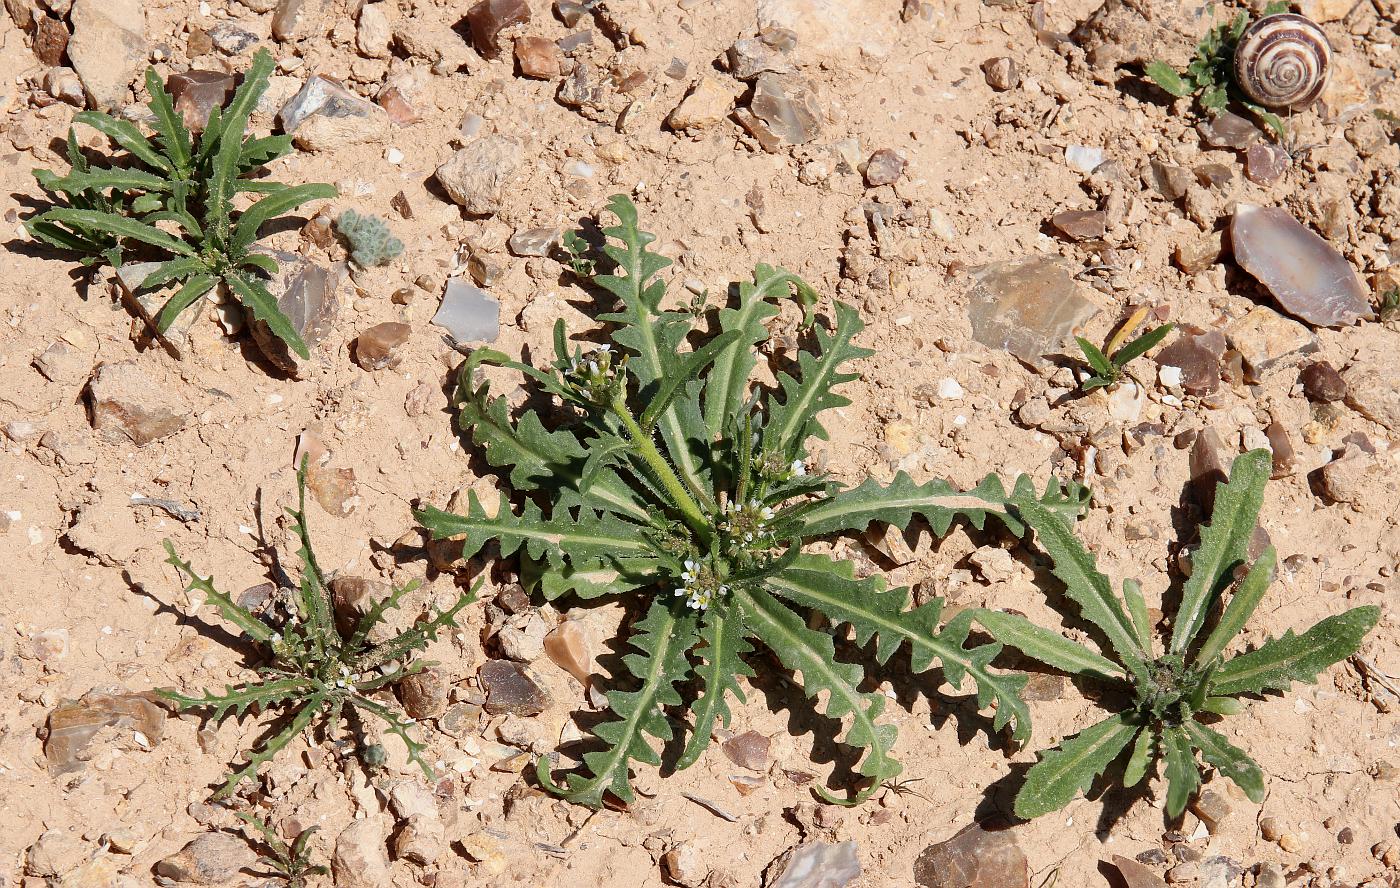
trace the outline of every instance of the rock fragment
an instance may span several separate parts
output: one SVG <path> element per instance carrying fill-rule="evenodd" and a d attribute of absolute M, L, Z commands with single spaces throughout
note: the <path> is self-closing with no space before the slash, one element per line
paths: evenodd
<path fill-rule="evenodd" d="M 256 44 L 259 40 L 255 34 L 230 22 L 219 22 L 209 29 L 207 33 L 212 46 L 224 55 L 237 56 Z"/>
<path fill-rule="evenodd" d="M 51 68 L 44 73 L 43 84 L 44 91 L 56 99 L 77 108 L 84 108 L 87 103 L 87 97 L 80 80 L 76 73 L 71 68 L 61 66 Z"/>
<path fill-rule="evenodd" d="M 685 97 L 667 117 L 667 125 L 674 131 L 699 131 L 712 126 L 724 119 L 732 107 L 733 97 L 730 91 L 722 85 L 718 78 L 706 73 L 696 83 Z"/>
<path fill-rule="evenodd" d="M 339 313 L 339 304 L 336 294 L 339 283 L 338 275 L 296 254 L 272 250 L 270 254 L 278 265 L 278 272 L 265 282 L 268 290 L 277 300 L 279 310 L 286 316 L 315 359 L 317 347 L 330 332 Z M 300 357 L 272 332 L 265 322 L 254 319 L 250 324 L 250 331 L 263 354 L 277 367 L 296 378 L 303 378 L 309 371 L 312 362 Z"/>
<path fill-rule="evenodd" d="M 1186 392 L 1193 395 L 1208 395 L 1218 390 L 1221 379 L 1221 364 L 1226 346 L 1225 336 L 1219 330 L 1207 330 L 1189 325 L 1179 327 L 1175 339 L 1155 354 L 1154 359 L 1159 367 L 1178 367 L 1181 371 L 1181 385 Z"/>
<path fill-rule="evenodd" d="M 751 730 L 735 736 L 723 742 L 721 748 L 726 757 L 739 766 L 759 773 L 767 771 L 770 740 L 766 735 Z"/>
<path fill-rule="evenodd" d="M 329 584 L 337 627 L 341 633 L 352 633 L 361 619 L 377 604 L 387 598 L 392 592 L 392 588 L 386 583 L 377 580 L 345 575 L 334 578 Z M 381 623 L 371 630 L 369 640 L 374 643 L 387 640 L 389 629 Z M 314 458 L 308 462 L 319 464 Z"/>
<path fill-rule="evenodd" d="M 764 73 L 791 74 L 792 66 L 785 53 L 774 49 L 758 37 L 746 37 L 735 41 L 726 52 L 725 57 L 731 75 L 738 80 L 749 81 Z"/>
<path fill-rule="evenodd" d="M 371 326 L 355 339 L 354 360 L 359 366 L 366 370 L 372 371 L 396 368 L 403 359 L 401 347 L 408 342 L 412 333 L 411 325 L 400 322 L 387 322 Z"/>
<path fill-rule="evenodd" d="M 867 186 L 874 187 L 894 184 L 901 177 L 906 165 L 905 158 L 897 152 L 891 149 L 879 149 L 872 153 L 864 167 L 864 176 Z"/>
<path fill-rule="evenodd" d="M 1118 870 L 1128 888 L 1166 888 L 1166 882 L 1155 871 L 1136 860 L 1119 855 L 1114 855 L 1111 862 Z"/>
<path fill-rule="evenodd" d="M 50 712 L 47 720 L 48 734 L 44 746 L 49 772 L 55 775 L 81 770 L 91 756 L 87 748 L 98 732 L 105 728 L 116 728 L 133 748 L 146 748 L 158 744 L 162 740 L 166 715 L 162 709 L 145 696 L 137 694 L 104 694 L 93 690 L 78 700 L 63 703 Z M 142 739 L 134 739 L 138 733 Z"/>
<path fill-rule="evenodd" d="M 537 227 L 518 230 L 511 235 L 508 242 L 508 247 L 511 253 L 520 257 L 547 257 L 551 250 L 560 240 L 561 230 L 555 227 Z"/>
<path fill-rule="evenodd" d="M 447 672 L 439 667 L 428 667 L 402 680 L 399 685 L 400 698 L 405 711 L 409 716 L 417 719 L 438 717 L 446 712 L 452 688 L 452 682 Z"/>
<path fill-rule="evenodd" d="M 388 135 L 389 119 L 384 109 L 359 97 L 331 78 L 315 75 L 278 111 L 278 120 L 297 146 L 309 151 L 330 151 L 348 146 L 380 141 Z"/>
<path fill-rule="evenodd" d="M 407 819 L 394 838 L 395 857 L 423 866 L 429 866 L 436 862 L 442 851 L 445 843 L 444 827 L 441 821 L 436 815 L 414 814 Z"/>
<path fill-rule="evenodd" d="M 787 862 L 778 861 L 782 868 L 779 876 L 767 884 L 772 888 L 843 888 L 860 877 L 861 873 L 856 843 L 853 839 L 838 843 L 810 842 L 798 846 L 786 853 Z"/>
<path fill-rule="evenodd" d="M 521 716 L 533 716 L 543 712 L 549 702 L 549 698 L 543 686 L 534 676 L 529 668 L 521 664 L 507 660 L 488 660 L 479 670 L 478 677 L 487 695 L 484 710 L 491 715 L 510 714 Z"/>
<path fill-rule="evenodd" d="M 212 832 L 197 837 L 174 854 L 158 862 L 155 868 L 157 874 L 173 881 L 199 885 L 220 885 L 232 880 L 243 870 L 254 866 L 257 862 L 257 855 L 245 841 L 232 833 Z"/>
<path fill-rule="evenodd" d="M 154 380 L 133 361 L 110 364 L 101 364 L 93 375 L 88 387 L 92 426 L 108 440 L 127 439 L 139 447 L 179 431 L 186 424 L 187 412 L 177 394 Z"/>
<path fill-rule="evenodd" d="M 1107 217 L 1104 211 L 1071 210 L 1057 213 L 1051 218 L 1051 224 L 1067 237 L 1079 241 L 1098 239 L 1105 236 L 1107 225 Z"/>
<path fill-rule="evenodd" d="M 337 836 L 332 864 L 336 885 L 345 888 L 381 888 L 389 883 L 389 863 L 385 842 L 383 818 L 375 816 L 354 821 Z"/>
<path fill-rule="evenodd" d="M 1263 133 L 1253 122 L 1232 112 L 1225 111 L 1197 124 L 1197 129 L 1208 145 L 1215 148 L 1245 149 L 1262 138 Z"/>
<path fill-rule="evenodd" d="M 73 31 L 65 49 L 71 64 L 81 80 L 93 108 L 102 111 L 110 111 L 125 100 L 127 88 L 140 73 L 146 63 L 148 48 L 145 33 L 145 17 L 141 0 L 75 0 L 70 15 Z"/>
<path fill-rule="evenodd" d="M 1285 210 L 1242 203 L 1237 206 L 1230 228 L 1235 257 L 1239 264 L 1269 290 L 1286 312 L 1308 323 L 1319 326 L 1347 326 L 1371 314 L 1366 292 L 1350 263 L 1322 238 L 1302 225 Z"/>
<path fill-rule="evenodd" d="M 233 96 L 237 83 L 233 75 L 220 71 L 191 69 L 184 72 L 170 75 L 166 82 L 166 88 L 173 100 L 175 110 L 180 113 L 185 126 L 193 132 L 202 132 L 214 107 L 221 107 Z"/>
<path fill-rule="evenodd" d="M 1270 144 L 1258 143 L 1247 148 L 1245 160 L 1245 175 L 1253 183 L 1265 186 L 1270 185 L 1279 180 L 1287 170 L 1290 162 L 1288 155 L 1281 147 Z"/>
<path fill-rule="evenodd" d="M 556 665 L 574 677 L 586 688 L 590 682 L 593 656 L 587 633 L 579 621 L 573 620 L 564 620 L 548 633 L 542 642 L 545 655 Z"/>
<path fill-rule="evenodd" d="M 748 110 L 778 139 L 788 144 L 806 144 L 821 133 L 821 112 L 814 93 L 808 84 L 798 78 L 765 72 L 756 79 Z"/>
<path fill-rule="evenodd" d="M 701 888 L 710 874 L 711 869 L 710 862 L 711 856 L 703 846 L 696 842 L 683 842 L 665 853 L 662 857 L 662 865 L 669 880 L 682 888 Z"/>
<path fill-rule="evenodd" d="M 431 322 L 447 331 L 457 343 L 494 342 L 499 333 L 500 303 L 472 284 L 460 278 L 452 278 L 448 282 L 440 307 Z"/>
<path fill-rule="evenodd" d="M 356 45 L 361 55 L 371 58 L 388 58 L 390 54 L 390 45 L 393 33 L 385 8 L 387 3 L 367 3 L 361 7 L 357 22 Z"/>
<path fill-rule="evenodd" d="M 44 65 L 52 67 L 60 65 L 63 59 L 70 36 L 69 31 L 62 21 L 47 15 L 37 15 L 35 21 L 32 49 L 36 57 Z"/>
<path fill-rule="evenodd" d="M 44 377 L 52 382 L 68 385 L 75 385 L 86 380 L 91 372 L 96 352 L 94 348 L 87 347 L 81 348 L 63 339 L 57 339 L 34 359 L 34 365 Z"/>
<path fill-rule="evenodd" d="M 479 216 L 491 215 L 500 210 L 507 186 L 512 182 L 522 162 L 522 151 L 519 144 L 504 136 L 490 135 L 479 138 L 460 149 L 445 163 L 437 168 L 435 175 L 438 182 L 453 201 L 464 208 L 468 214 Z"/>
<path fill-rule="evenodd" d="M 1305 366 L 1299 375 L 1305 394 L 1309 400 L 1319 403 L 1331 403 L 1343 400 L 1347 393 L 1347 386 L 1341 374 L 1326 361 L 1317 361 Z"/>
<path fill-rule="evenodd" d="M 1347 404 L 1367 418 L 1393 432 L 1400 432 L 1400 385 L 1396 385 L 1395 357 L 1393 353 L 1374 351 L 1362 352 L 1343 375 L 1346 391 L 1345 400 Z"/>
<path fill-rule="evenodd" d="M 1294 363 L 1300 357 L 1317 351 L 1319 347 L 1316 337 L 1304 326 L 1283 316 L 1269 308 L 1258 306 L 1227 326 L 1224 332 L 1230 346 L 1240 354 L 1251 379 L 1257 381 L 1268 371 L 1277 366 Z"/>
<path fill-rule="evenodd" d="M 1015 88 L 1020 82 L 1020 75 L 1018 67 L 1012 57 L 993 57 L 983 62 L 982 68 L 986 82 L 994 91 L 1007 91 Z"/>
<path fill-rule="evenodd" d="M 986 346 L 1006 351 L 1033 367 L 1042 364 L 1045 355 L 1062 351 L 1086 321 L 1099 311 L 1098 307 L 1083 296 L 1070 270 L 1063 262 L 1050 257 L 1034 256 L 994 264 L 976 273 L 968 307 L 974 340 Z"/>
<path fill-rule="evenodd" d="M 914 880 L 922 888 L 1025 888 L 1029 885 L 1029 867 L 1026 855 L 1020 848 L 1010 830 L 987 830 L 974 822 L 948 840 L 926 847 L 914 863 Z"/>
<path fill-rule="evenodd" d="M 529 23 L 531 16 L 529 7 L 525 0 L 480 0 L 467 11 L 466 19 L 470 32 L 472 44 L 483 57 L 490 59 L 498 58 L 504 52 L 500 39 L 500 33 L 511 26 Z"/>
<path fill-rule="evenodd" d="M 271 28 L 274 38 L 281 42 L 290 42 L 299 40 L 309 36 L 319 27 L 323 6 L 323 0 L 278 0 L 274 12 Z"/>
<path fill-rule="evenodd" d="M 521 76 L 534 79 L 551 80 L 561 76 L 563 58 L 558 44 L 546 38 L 531 35 L 516 38 L 514 45 L 515 60 Z"/>

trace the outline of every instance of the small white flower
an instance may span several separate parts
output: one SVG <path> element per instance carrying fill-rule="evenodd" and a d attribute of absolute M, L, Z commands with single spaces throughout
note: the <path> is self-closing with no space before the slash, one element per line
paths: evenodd
<path fill-rule="evenodd" d="M 271 643 L 279 643 L 282 639 L 281 633 L 273 632 L 270 638 Z"/>
<path fill-rule="evenodd" d="M 799 459 L 792 462 L 791 469 L 792 475 L 800 477 L 806 475 L 806 469 L 802 460 Z"/>

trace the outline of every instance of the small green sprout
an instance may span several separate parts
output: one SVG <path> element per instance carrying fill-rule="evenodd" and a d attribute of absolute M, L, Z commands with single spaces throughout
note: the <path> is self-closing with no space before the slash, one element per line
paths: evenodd
<path fill-rule="evenodd" d="M 401 254 L 404 248 L 403 242 L 393 236 L 387 224 L 382 218 L 372 215 L 361 215 L 347 208 L 335 221 L 336 230 L 344 237 L 351 247 L 351 259 L 362 268 L 386 265 Z"/>
<path fill-rule="evenodd" d="M 1223 23 L 1213 27 L 1197 45 L 1195 57 L 1189 64 L 1183 75 L 1161 60 L 1150 61 L 1144 68 L 1145 75 L 1173 97 L 1181 98 L 1194 95 L 1198 106 L 1212 117 L 1223 112 L 1232 100 L 1249 110 L 1282 139 L 1285 134 L 1284 124 L 1277 115 L 1248 100 L 1235 83 L 1233 64 L 1234 50 L 1249 23 L 1248 15 L 1241 12 L 1229 23 Z M 1288 3 L 1275 0 L 1264 9 L 1265 16 L 1288 11 Z"/>
<path fill-rule="evenodd" d="M 1115 386 L 1124 375 L 1126 365 L 1159 344 L 1174 327 L 1171 323 L 1161 325 L 1126 343 L 1127 339 L 1146 316 L 1147 308 L 1143 306 L 1108 340 L 1102 350 L 1083 337 L 1074 337 L 1093 373 L 1082 381 L 1080 387 L 1082 391 L 1090 391 L 1097 388 Z"/>
<path fill-rule="evenodd" d="M 423 754 L 427 747 L 409 734 L 414 721 L 402 715 L 393 703 L 375 698 L 377 694 L 432 664 L 410 660 L 445 628 L 454 626 L 456 615 L 475 598 L 475 589 L 462 594 L 451 608 L 419 622 L 385 642 L 370 644 L 370 633 L 417 583 L 400 588 L 370 607 L 351 632 L 343 633 L 336 626 L 333 598 L 314 555 L 305 514 L 306 459 L 298 474 L 298 509 L 288 510 L 300 541 L 301 579 L 288 616 L 271 626 L 215 587 L 212 577 L 202 577 L 165 542 L 169 562 L 188 578 L 187 592 L 199 591 L 249 640 L 263 646 L 270 658 L 258 668 L 260 679 L 194 697 L 166 690 L 156 692 L 184 709 L 208 709 L 214 721 L 243 716 L 252 707 L 278 713 L 280 718 L 243 765 L 234 769 L 212 797 L 216 800 L 231 796 L 243 780 L 256 778 L 257 769 L 308 728 L 338 726 L 347 705 L 381 720 L 406 746 L 409 758 L 431 779 L 432 769 Z"/>
<path fill-rule="evenodd" d="M 1243 654 L 1229 655 L 1227 649 L 1261 601 L 1273 577 L 1276 556 L 1271 546 L 1243 571 L 1273 460 L 1267 450 L 1254 450 L 1235 459 L 1228 482 L 1218 485 L 1210 524 L 1199 529 L 1200 544 L 1191 555 L 1191 569 L 1161 653 L 1156 653 L 1147 605 L 1136 581 L 1124 580 L 1121 601 L 1063 518 L 1030 501 L 1018 509 L 1083 617 L 1099 628 L 1108 643 L 1102 654 L 1011 613 L 983 610 L 974 617 L 995 639 L 1051 667 L 1125 692 L 1123 696 L 1103 695 L 1103 702 L 1126 699 L 1126 707 L 1043 753 L 1029 771 L 1013 805 L 1017 816 L 1029 819 L 1063 808 L 1131 747 L 1122 782 L 1127 788 L 1140 784 L 1156 761 L 1165 760 L 1168 816 L 1179 817 L 1202 781 L 1194 753 L 1236 783 L 1253 802 L 1264 800 L 1264 775 L 1256 762 L 1202 720 L 1242 711 L 1241 696 L 1287 690 L 1293 682 L 1314 682 L 1319 673 L 1356 652 L 1381 615 L 1376 606 L 1363 606 L 1326 618 L 1299 636 L 1291 631 Z M 1233 584 L 1234 592 L 1220 605 L 1225 593 Z"/>
<path fill-rule="evenodd" d="M 312 826 L 301 831 L 289 846 L 262 818 L 243 812 L 234 811 L 235 815 L 262 834 L 265 851 L 257 863 L 270 869 L 283 880 L 287 888 L 305 888 L 307 876 L 328 875 L 331 871 L 324 865 L 311 865 L 310 840 L 320 827 Z"/>
<path fill-rule="evenodd" d="M 905 646 L 916 674 L 939 663 L 953 688 L 971 678 L 979 707 L 995 706 L 994 727 L 1013 724 L 1016 740 L 1028 736 L 1027 707 L 1018 694 L 1026 677 L 987 669 L 1000 645 L 965 647 L 971 619 L 960 615 L 943 624 L 941 598 L 910 609 L 908 589 L 886 590 L 882 577 L 856 578 L 849 561 L 807 550 L 808 543 L 837 533 L 861 533 L 874 521 L 906 529 L 918 514 L 941 536 L 958 515 L 980 528 L 990 515 L 1015 532 L 1025 529 L 1006 507 L 1008 495 L 995 475 L 965 493 L 938 479 L 917 483 L 901 471 L 887 486 L 870 479 L 848 490 L 808 468 L 807 441 L 827 438 L 821 414 L 851 403 L 834 389 L 858 377 L 846 365 L 872 353 L 853 342 L 864 326 L 855 309 L 837 302 L 831 326 L 811 325 L 813 348 L 799 352 L 793 374 L 780 371 L 771 390 L 750 381 L 781 301 L 794 296 L 810 309 L 816 293 L 786 270 L 761 264 L 716 316 L 716 330 L 687 349 L 696 315 L 662 307 L 667 285 L 658 275 L 671 261 L 646 248 L 656 237 L 639 229 L 637 208 L 620 194 L 608 206 L 619 222 L 605 229 L 604 271 L 587 279 L 620 309 L 600 316 L 612 340 L 587 352 L 569 346 L 562 320 L 555 328 L 553 365 L 541 370 L 485 348 L 474 351 L 461 370 L 456 398 L 461 427 L 522 496 L 519 514 L 505 506 L 492 516 L 473 494 L 463 515 L 425 507 L 418 517 L 437 539 L 463 538 L 463 557 L 473 557 L 494 540 L 502 557 L 519 554 L 542 597 L 589 599 L 646 590 L 628 640 L 632 648 L 606 696 L 613 716 L 594 731 L 602 746 L 582 754 L 582 767 L 556 784 L 548 758 L 540 760 L 536 774 L 543 787 L 581 805 L 600 807 L 608 794 L 625 803 L 632 801 L 631 762 L 662 763 L 648 737 L 672 741 L 679 712 L 692 716 L 676 767 L 694 765 L 710 742 L 715 725 L 729 721 L 729 696 L 743 701 L 742 679 L 755 673 L 747 658 L 758 643 L 770 650 L 833 719 L 846 719 L 845 742 L 868 753 L 855 767 L 859 802 L 902 771 L 892 752 L 896 729 L 879 718 L 887 698 L 861 688 L 866 669 L 836 657 L 835 637 L 848 631 L 883 664 Z M 542 414 L 529 409 L 513 421 L 505 397 L 493 397 L 476 372 L 487 364 L 512 368 L 569 409 L 578 420 L 549 429 Z M 1083 487 L 1051 485 L 1041 496 L 1024 476 L 1013 491 L 1072 522 L 1088 502 Z M 585 270 L 577 239 L 564 239 Z M 831 628 L 813 628 L 818 613 Z"/>
<path fill-rule="evenodd" d="M 162 258 L 161 264 L 139 284 L 142 290 L 181 283 L 154 320 L 158 332 L 165 333 L 177 318 L 221 284 L 294 352 L 308 358 L 309 350 L 264 283 L 278 269 L 277 263 L 255 243 L 262 227 L 308 201 L 336 197 L 336 188 L 326 184 L 287 185 L 249 176 L 292 149 L 289 136 L 244 137 L 247 121 L 267 87 L 274 62 L 267 50 L 258 51 L 241 86 L 226 106 L 214 109 L 198 141 L 190 134 L 154 68 L 145 74 L 155 132 L 154 143 L 134 123 L 98 112 L 81 111 L 73 119 L 106 135 L 126 152 L 125 166 L 95 167 L 83 156 L 71 129 L 68 137 L 69 173 L 61 177 L 49 170 L 33 171 L 39 185 L 64 203 L 24 221 L 29 234 L 50 245 L 82 254 L 81 264 L 120 267 L 131 253 L 137 258 Z M 239 192 L 262 194 L 262 199 L 238 213 L 233 206 Z"/>
<path fill-rule="evenodd" d="M 1381 323 L 1389 323 L 1400 318 L 1400 287 L 1391 287 L 1380 294 L 1377 312 L 1378 318 Z"/>

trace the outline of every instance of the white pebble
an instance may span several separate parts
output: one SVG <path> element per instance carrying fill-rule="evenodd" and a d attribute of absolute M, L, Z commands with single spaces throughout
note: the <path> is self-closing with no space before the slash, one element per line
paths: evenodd
<path fill-rule="evenodd" d="M 385 152 L 385 158 L 389 164 L 398 165 L 404 160 L 404 153 L 400 150 L 390 146 Z"/>
<path fill-rule="evenodd" d="M 1105 161 L 1104 149 L 1081 145 L 1071 145 L 1066 147 L 1064 154 L 1066 162 L 1073 168 L 1085 174 L 1090 174 Z"/>
<path fill-rule="evenodd" d="M 965 392 L 962 387 L 954 378 L 944 378 L 939 383 L 937 392 L 940 398 L 947 400 L 960 400 Z"/>
<path fill-rule="evenodd" d="M 1181 387 L 1183 376 L 1182 368 L 1169 365 L 1164 365 L 1159 368 L 1158 377 L 1160 382 L 1164 387 L 1171 388 Z"/>

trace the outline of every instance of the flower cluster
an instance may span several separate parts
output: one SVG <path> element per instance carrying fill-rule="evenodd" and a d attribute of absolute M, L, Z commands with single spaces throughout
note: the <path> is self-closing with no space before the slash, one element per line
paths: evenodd
<path fill-rule="evenodd" d="M 674 591 L 675 596 L 688 596 L 687 604 L 691 609 L 704 610 L 717 598 L 721 598 L 728 594 L 730 588 L 721 582 L 719 577 L 711 566 L 701 564 L 688 558 L 684 563 L 684 571 L 680 574 L 683 584 Z"/>
<path fill-rule="evenodd" d="M 609 399 L 618 381 L 618 368 L 613 367 L 613 356 L 610 345 L 604 344 L 588 353 L 574 357 L 570 362 L 567 374 L 571 381 L 586 393 L 590 399 L 596 403 L 603 403 Z"/>
<path fill-rule="evenodd" d="M 807 475 L 804 461 L 798 459 L 787 462 L 781 454 L 770 452 L 763 456 L 760 466 L 762 475 L 768 480 L 782 482 Z"/>
<path fill-rule="evenodd" d="M 724 507 L 725 519 L 719 523 L 719 528 L 731 537 L 747 545 L 760 540 L 765 535 L 768 523 L 773 519 L 775 514 L 772 508 L 755 499 L 751 499 L 742 505 L 732 502 L 726 503 Z"/>

